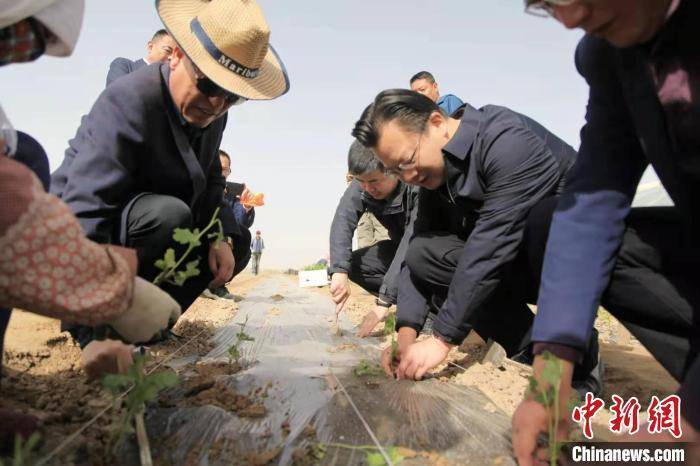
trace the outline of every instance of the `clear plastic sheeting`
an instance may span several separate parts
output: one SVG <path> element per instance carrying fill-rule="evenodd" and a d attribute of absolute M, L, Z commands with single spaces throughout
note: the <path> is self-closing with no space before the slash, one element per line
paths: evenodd
<path fill-rule="evenodd" d="M 510 454 L 509 419 L 495 409 L 484 394 L 477 390 L 434 380 L 419 382 L 397 382 L 382 375 L 357 377 L 351 370 L 364 359 L 376 362 L 379 357 L 376 338 L 356 339 L 350 321 L 342 314 L 339 323 L 343 336 L 331 335 L 334 307 L 327 296 L 307 289 L 301 289 L 289 280 L 277 277 L 265 281 L 240 302 L 238 315 L 215 335 L 216 347 L 200 363 L 225 359 L 243 320 L 249 318 L 244 331 L 256 340 L 239 344 L 247 368 L 237 374 L 220 376 L 219 380 L 239 393 L 255 397 L 265 405 L 266 413 L 263 417 L 242 417 L 235 412 L 212 406 L 174 408 L 150 407 L 147 418 L 147 426 L 156 463 L 177 465 L 294 464 L 364 464 L 367 448 L 356 448 L 376 445 L 373 434 L 383 448 L 392 446 L 409 448 L 415 453 L 402 464 L 435 464 L 438 457 L 447 464 L 514 464 Z M 180 367 L 191 360 L 173 361 L 173 366 Z M 324 455 L 316 455 L 320 444 L 325 445 Z"/>

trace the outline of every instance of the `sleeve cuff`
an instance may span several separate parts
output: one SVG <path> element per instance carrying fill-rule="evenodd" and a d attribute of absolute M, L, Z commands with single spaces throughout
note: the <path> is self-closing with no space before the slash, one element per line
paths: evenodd
<path fill-rule="evenodd" d="M 559 358 L 575 363 L 581 363 L 583 359 L 583 353 L 574 347 L 554 343 L 542 342 L 534 342 L 533 349 L 533 353 L 536 355 L 540 355 L 545 352 L 549 352 Z"/>
<path fill-rule="evenodd" d="M 466 331 L 462 329 L 454 327 L 441 321 L 439 313 L 433 324 L 433 332 L 439 334 L 447 343 L 460 346 L 472 328 L 470 326 Z"/>

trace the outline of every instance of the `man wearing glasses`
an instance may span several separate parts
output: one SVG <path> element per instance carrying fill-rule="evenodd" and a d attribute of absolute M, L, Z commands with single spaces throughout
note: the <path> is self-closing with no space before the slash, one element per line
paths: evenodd
<path fill-rule="evenodd" d="M 111 62 L 106 80 L 106 85 L 111 84 L 115 79 L 119 78 L 148 65 L 155 63 L 167 62 L 176 46 L 175 42 L 168 32 L 164 29 L 160 29 L 154 34 L 152 38 L 147 44 L 147 53 L 145 58 L 133 61 L 123 57 L 116 58 Z"/>
<path fill-rule="evenodd" d="M 259 6 L 253 1 L 203 2 L 192 0 L 189 8 L 182 7 L 182 1 L 162 0 L 157 5 L 158 13 L 177 45 L 168 64 L 145 67 L 117 80 L 104 90 L 70 142 L 63 162 L 54 174 L 52 191 L 72 208 L 88 237 L 98 242 L 127 245 L 136 249 L 139 257 L 139 275 L 151 281 L 159 272 L 154 264 L 173 243 L 172 236 L 174 228 L 203 228 L 218 207 L 227 240 L 219 244 L 203 242 L 188 261 L 199 259 L 200 274 L 180 286 L 162 285 L 185 310 L 207 286 L 220 286 L 232 278 L 235 266 L 231 243 L 240 240 L 240 230 L 230 209 L 226 207 L 223 196 L 225 181 L 219 159 L 219 149 L 229 108 L 249 100 L 270 100 L 288 92 L 289 82 L 281 61 L 268 42 L 269 30 Z M 230 18 L 223 30 L 214 20 L 220 17 Z"/>
<path fill-rule="evenodd" d="M 534 301 L 551 212 L 569 169 L 577 158 L 574 149 L 533 120 L 503 107 L 487 106 L 478 110 L 466 104 L 462 113 L 448 118 L 431 99 L 412 91 L 397 89 L 381 92 L 357 122 L 353 134 L 363 145 L 371 148 L 389 171 L 396 173 L 405 183 L 422 186 L 413 235 L 399 279 L 397 315 L 398 341 L 398 368 L 391 367 L 390 350 L 385 351 L 383 362 L 384 369 L 400 378 L 420 379 L 426 372 L 443 362 L 452 347 L 461 343 L 473 328 L 484 338 L 493 338 L 505 348 L 509 357 L 518 356 L 527 360 L 533 315 L 525 303 Z M 416 339 L 424 324 L 431 304 L 437 308 L 432 337 L 417 343 Z M 581 366 L 579 379 L 583 382 L 597 364 L 596 345 Z M 598 381 L 588 379 L 592 392 L 601 389 Z"/>
<path fill-rule="evenodd" d="M 362 338 L 368 336 L 379 322 L 386 318 L 392 305 L 396 303 L 399 273 L 411 235 L 411 214 L 417 198 L 417 190 L 403 183 L 395 176 L 386 173 L 382 164 L 369 149 L 354 141 L 350 148 L 348 156 L 348 171 L 353 177 L 338 205 L 332 222 L 330 234 L 330 251 L 331 297 L 336 305 L 336 312 L 341 312 L 350 295 L 350 280 L 366 290 L 376 295 L 375 305 L 365 316 L 357 335 Z M 352 240 L 361 217 L 366 212 L 370 212 L 387 231 L 389 238 L 352 251 Z"/>
<path fill-rule="evenodd" d="M 526 1 L 527 11 L 553 16 L 568 28 L 583 28 L 587 33 L 576 49 L 576 66 L 591 88 L 579 157 L 553 217 L 533 334 L 535 345 L 535 375 L 539 375 L 543 365 L 540 354 L 547 350 L 560 358 L 565 370 L 559 387 L 565 404 L 570 390 L 571 368 L 585 350 L 598 305 L 602 302 L 682 385 L 680 389 L 683 441 L 697 441 L 700 424 L 700 362 L 697 357 L 700 346 L 700 289 L 696 275 L 700 264 L 700 49 L 700 3 L 690 0 Z M 520 464 L 535 464 L 537 436 L 546 428 L 547 414 L 533 399 L 524 400 L 514 415 L 514 448 Z M 630 206 L 642 174 L 651 163 L 675 206 L 638 209 Z M 670 434 L 650 436 L 644 425 L 636 436 L 645 441 L 673 440 Z M 567 421 L 571 413 L 564 403 L 559 411 Z"/>

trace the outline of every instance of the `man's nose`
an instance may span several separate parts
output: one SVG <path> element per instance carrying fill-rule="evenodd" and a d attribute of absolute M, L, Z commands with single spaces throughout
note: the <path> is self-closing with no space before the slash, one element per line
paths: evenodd
<path fill-rule="evenodd" d="M 553 6 L 553 13 L 555 18 L 567 28 L 570 29 L 581 27 L 590 14 L 590 7 L 583 2 L 577 1 L 569 5 L 557 5 Z"/>
<path fill-rule="evenodd" d="M 414 167 L 409 170 L 405 170 L 401 172 L 401 177 L 404 182 L 409 184 L 416 185 L 419 178 L 419 174 L 417 169 Z"/>

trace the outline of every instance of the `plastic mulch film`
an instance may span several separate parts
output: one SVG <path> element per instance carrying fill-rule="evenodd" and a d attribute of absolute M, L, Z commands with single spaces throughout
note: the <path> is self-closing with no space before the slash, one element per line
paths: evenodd
<path fill-rule="evenodd" d="M 357 376 L 351 371 L 363 360 L 379 362 L 378 338 L 356 339 L 350 321 L 342 315 L 340 321 L 343 336 L 331 335 L 329 319 L 335 310 L 327 296 L 312 290 L 298 288 L 290 280 L 272 277 L 250 292 L 233 320 L 215 336 L 216 347 L 200 363 L 224 359 L 246 315 L 248 319 L 245 332 L 255 339 L 239 345 L 247 369 L 232 375 L 218 377 L 219 393 L 229 391 L 249 397 L 265 407 L 261 416 L 246 416 L 235 410 L 210 405 L 180 408 L 150 407 L 146 424 L 157 464 L 185 465 L 288 464 L 364 464 L 368 453 L 390 454 L 391 447 L 402 447 L 405 459 L 401 464 L 514 464 L 510 454 L 509 419 L 502 413 L 496 412 L 485 395 L 477 390 L 436 380 L 396 382 L 383 375 Z M 180 367 L 191 360 L 173 361 Z"/>

